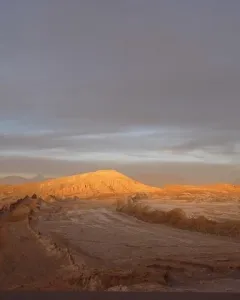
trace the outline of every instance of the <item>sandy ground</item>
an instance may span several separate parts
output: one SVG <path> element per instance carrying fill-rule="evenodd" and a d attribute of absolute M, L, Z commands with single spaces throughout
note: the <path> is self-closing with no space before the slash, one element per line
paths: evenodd
<path fill-rule="evenodd" d="M 64 253 L 51 255 L 39 241 L 35 237 L 33 233 L 29 230 L 26 222 L 19 222 L 11 224 L 5 225 L 4 229 L 1 230 L 1 236 L 3 243 L 1 244 L 0 259 L 0 290 L 17 290 L 21 289 L 30 290 L 34 289 L 38 290 L 40 288 L 51 285 L 59 281 L 70 266 L 68 257 Z"/>
<path fill-rule="evenodd" d="M 154 290 L 171 291 L 229 291 L 240 292 L 240 241 L 227 238 L 176 229 L 163 225 L 145 223 L 134 218 L 117 212 L 112 204 L 98 201 L 62 201 L 47 206 L 34 213 L 30 222 L 24 221 L 4 224 L 5 241 L 1 251 L 1 260 L 0 288 L 28 288 L 37 289 L 35 288 L 105 290 L 115 290 L 150 291 Z"/>

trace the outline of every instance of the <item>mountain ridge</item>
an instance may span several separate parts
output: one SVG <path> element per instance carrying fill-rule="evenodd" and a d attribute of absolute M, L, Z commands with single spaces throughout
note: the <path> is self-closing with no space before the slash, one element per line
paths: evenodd
<path fill-rule="evenodd" d="M 46 181 L 25 183 L 18 185 L 0 185 L 0 199 L 4 199 L 14 197 L 24 197 L 28 195 L 36 194 L 44 199 L 50 199 L 54 198 L 61 199 L 72 198 L 76 197 L 80 199 L 89 199 L 93 198 L 97 199 L 101 199 L 109 197 L 114 197 L 137 194 L 138 193 L 143 194 L 151 198 L 157 198 L 160 196 L 168 196 L 173 199 L 194 197 L 198 195 L 203 199 L 214 197 L 226 198 L 230 196 L 240 196 L 240 186 L 222 183 L 196 186 L 192 185 L 169 185 L 162 187 L 164 188 L 155 187 L 142 183 L 115 170 L 109 169 L 111 170 L 97 170 L 97 171 L 45 180 Z"/>
<path fill-rule="evenodd" d="M 7 176 L 3 177 L 0 177 L 0 184 L 3 185 L 16 185 L 33 182 L 38 182 L 48 180 L 53 178 L 48 178 L 40 174 L 37 175 L 31 178 L 27 178 L 22 176 L 12 175 Z"/>

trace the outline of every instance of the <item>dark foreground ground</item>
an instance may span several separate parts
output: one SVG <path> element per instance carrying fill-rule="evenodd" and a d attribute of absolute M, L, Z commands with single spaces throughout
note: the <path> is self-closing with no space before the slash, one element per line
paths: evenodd
<path fill-rule="evenodd" d="M 113 204 L 101 201 L 61 201 L 55 203 L 44 205 L 30 213 L 28 204 L 24 204 L 11 213 L 7 213 L 1 216 L 0 259 L 0 289 L 15 290 L 87 290 L 158 291 L 229 291 L 240 292 L 240 240 L 173 228 L 163 225 L 146 223 L 116 211 Z"/>

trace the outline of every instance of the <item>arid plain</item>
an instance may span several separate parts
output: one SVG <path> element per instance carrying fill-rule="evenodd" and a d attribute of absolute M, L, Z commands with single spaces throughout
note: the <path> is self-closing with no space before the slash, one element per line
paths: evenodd
<path fill-rule="evenodd" d="M 49 180 L 43 182 L 18 185 L 4 185 L 0 187 L 1 226 L 0 249 L 0 290 L 57 290 L 120 291 L 240 291 L 240 187 L 226 184 L 207 186 L 168 186 L 161 188 L 150 187 L 113 170 L 105 170 Z"/>

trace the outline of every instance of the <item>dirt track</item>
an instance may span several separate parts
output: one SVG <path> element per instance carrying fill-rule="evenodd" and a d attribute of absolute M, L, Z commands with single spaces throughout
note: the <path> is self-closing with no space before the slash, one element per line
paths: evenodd
<path fill-rule="evenodd" d="M 28 282 L 30 288 L 76 289 L 101 290 L 115 289 L 132 290 L 165 290 L 236 291 L 240 292 L 240 242 L 236 240 L 193 232 L 175 229 L 162 225 L 144 223 L 131 217 L 116 212 L 113 206 L 102 202 L 71 202 L 60 202 L 47 206 L 34 214 L 29 226 L 27 222 L 10 223 L 5 228 L 5 236 L 7 240 L 2 252 L 4 269 L 8 276 L 4 280 L 3 271 L 0 277 L 0 287 L 12 288 Z M 63 275 L 67 279 L 60 279 Z M 28 262 L 32 267 L 27 267 Z"/>

